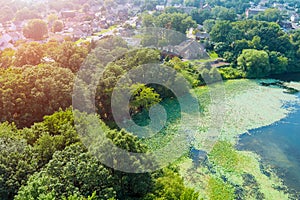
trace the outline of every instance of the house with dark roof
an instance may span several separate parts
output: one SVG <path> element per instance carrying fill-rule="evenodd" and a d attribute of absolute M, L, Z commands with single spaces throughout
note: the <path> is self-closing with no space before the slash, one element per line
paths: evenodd
<path fill-rule="evenodd" d="M 200 59 L 209 58 L 209 56 L 206 51 L 203 45 L 198 42 L 194 40 L 187 40 L 175 46 L 170 45 L 166 46 L 161 49 L 162 50 L 162 54 L 165 58 L 167 56 L 172 58 L 173 57 L 178 57 L 184 59 L 191 60 L 196 59 Z"/>
<path fill-rule="evenodd" d="M 210 37 L 210 35 L 208 33 L 204 32 L 200 32 L 198 31 L 195 36 L 196 38 L 196 40 L 203 40 L 211 38 Z"/>
<path fill-rule="evenodd" d="M 247 18 L 248 18 L 263 12 L 267 9 L 264 8 L 250 8 L 246 10 L 246 14 L 245 12 Z"/>
<path fill-rule="evenodd" d="M 209 58 L 209 57 L 203 45 L 198 42 L 194 40 L 187 40 L 176 46 L 179 52 L 180 56 L 184 59 L 188 59 L 188 60 L 204 58 Z"/>

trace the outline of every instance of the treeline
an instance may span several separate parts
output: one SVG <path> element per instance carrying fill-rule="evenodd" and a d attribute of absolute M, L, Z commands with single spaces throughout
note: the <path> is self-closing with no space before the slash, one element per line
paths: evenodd
<path fill-rule="evenodd" d="M 299 49 L 299 31 L 296 31 L 289 34 L 284 32 L 277 23 L 252 20 L 246 20 L 242 21 L 233 22 L 225 21 L 219 21 L 211 28 L 210 33 L 211 40 L 213 44 L 212 48 L 221 56 L 225 58 L 229 62 L 233 68 L 242 70 L 248 78 L 265 77 L 272 74 L 278 74 L 290 72 L 295 72 L 300 70 L 298 63 L 300 58 Z"/>
<path fill-rule="evenodd" d="M 85 58 L 88 52 L 88 48 L 83 46 L 79 47 L 75 44 L 71 42 L 65 42 L 61 44 L 54 42 L 50 42 L 46 44 L 41 44 L 33 42 L 20 45 L 17 50 L 7 49 L 1 52 L 0 59 L 1 66 L 0 71 L 0 117 L 0 122 L 14 122 L 20 128 L 25 127 L 29 127 L 35 122 L 41 121 L 45 115 L 52 114 L 60 108 L 64 109 L 68 107 L 72 104 L 72 96 L 74 73 L 78 70 Z"/>
<path fill-rule="evenodd" d="M 183 182 L 175 168 L 167 168 L 151 173 L 133 174 L 117 171 L 102 164 L 91 154 L 87 150 L 81 142 L 74 125 L 74 116 L 71 108 L 64 111 L 61 110 L 50 116 L 45 116 L 43 122 L 35 123 L 32 127 L 23 129 L 18 129 L 12 124 L 4 123 L 0 125 L 0 142 L 1 146 L 0 157 L 1 168 L 0 179 L 0 198 L 4 200 L 13 199 L 72 199 L 76 200 L 93 199 L 156 199 L 163 198 L 168 199 L 197 200 L 198 194 L 191 189 L 185 187 Z M 131 152 L 146 152 L 147 148 L 139 142 L 136 137 L 124 131 L 111 130 L 99 119 L 106 136 L 112 140 L 114 144 Z"/>

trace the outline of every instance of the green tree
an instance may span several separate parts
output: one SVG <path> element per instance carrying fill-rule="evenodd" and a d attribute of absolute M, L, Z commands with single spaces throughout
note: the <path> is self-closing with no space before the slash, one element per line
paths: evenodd
<path fill-rule="evenodd" d="M 186 15 L 188 14 L 176 13 L 162 13 L 162 14 L 154 18 L 154 24 L 159 27 L 168 29 L 172 29 L 180 32 L 185 34 L 187 30 L 187 29 L 191 28 L 196 27 L 196 22 L 191 18 L 193 17 Z"/>
<path fill-rule="evenodd" d="M 266 9 L 263 13 L 257 14 L 259 15 L 254 16 L 254 19 L 262 21 L 275 22 L 280 22 L 278 21 L 282 20 L 282 14 L 278 9 L 270 8 L 268 9 Z"/>
<path fill-rule="evenodd" d="M 171 169 L 165 168 L 167 169 L 163 169 L 162 175 L 155 179 L 154 188 L 154 193 L 151 193 L 147 195 L 146 200 L 154 199 L 159 200 L 159 199 L 170 200 L 197 200 L 199 196 L 199 194 L 192 189 L 190 188 L 185 187 L 183 180 L 177 172 L 175 172 Z"/>
<path fill-rule="evenodd" d="M 203 23 L 203 26 L 206 32 L 207 31 L 209 33 L 210 33 L 212 29 L 216 22 L 214 21 L 216 20 L 211 19 L 207 19 L 209 20 L 205 20 Z"/>
<path fill-rule="evenodd" d="M 54 21 L 52 26 L 52 30 L 54 33 L 57 32 L 61 32 L 63 30 L 64 26 L 63 21 L 59 20 L 55 20 L 57 21 Z"/>
<path fill-rule="evenodd" d="M 278 74 L 285 73 L 287 70 L 288 62 L 288 58 L 282 55 L 281 53 L 272 51 L 272 52 L 269 53 L 269 57 L 271 70 L 270 74 Z"/>
<path fill-rule="evenodd" d="M 28 24 L 24 27 L 23 32 L 23 33 L 26 38 L 30 38 L 36 40 L 41 40 L 45 38 L 43 37 L 46 37 L 48 33 L 48 28 L 46 22 L 42 21 L 44 20 L 36 19 L 32 19 L 32 20 L 28 22 Z"/>
<path fill-rule="evenodd" d="M 70 42 L 63 42 L 56 50 L 56 51 L 51 53 L 50 57 L 56 61 L 60 67 L 69 69 L 73 72 L 77 72 L 80 68 L 87 55 L 88 51 L 88 49 L 84 47 L 80 47 L 75 44 L 76 43 Z"/>
<path fill-rule="evenodd" d="M 16 15 L 15 16 L 15 21 L 22 21 L 27 20 L 38 19 L 42 18 L 38 15 L 38 13 L 26 7 L 23 8 L 17 11 Z"/>
<path fill-rule="evenodd" d="M 5 200 L 13 199 L 19 188 L 27 181 L 28 177 L 36 171 L 37 167 L 34 153 L 33 152 L 33 148 L 29 145 L 27 145 L 26 141 L 19 136 L 19 132 L 14 125 L 9 125 L 8 123 L 0 124 L 0 199 Z"/>
<path fill-rule="evenodd" d="M 234 10 L 233 9 L 229 9 L 224 7 L 216 6 L 218 7 L 214 7 L 211 12 L 214 17 L 219 20 L 223 20 L 234 21 L 236 20 L 237 16 Z"/>
<path fill-rule="evenodd" d="M 203 22 L 207 20 L 212 19 L 212 15 L 210 11 L 208 10 L 204 10 L 198 9 L 200 10 L 195 9 L 193 11 L 192 9 L 191 15 L 193 19 L 194 20 L 199 24 L 203 24 Z"/>
<path fill-rule="evenodd" d="M 108 169 L 107 169 L 94 157 L 85 151 L 85 149 L 79 144 L 74 144 L 62 151 L 58 151 L 54 154 L 52 159 L 41 172 L 38 172 L 31 177 L 28 181 L 19 191 L 15 199 L 19 200 L 32 199 L 38 199 L 46 196 L 59 199 L 73 195 L 81 196 L 86 198 L 90 196 L 95 192 L 98 199 L 107 199 L 114 198 L 116 194 L 113 188 L 113 178 Z"/>
<path fill-rule="evenodd" d="M 25 65 L 37 65 L 41 63 L 44 56 L 44 51 L 43 46 L 36 42 L 28 42 L 30 43 L 25 43 L 21 45 L 18 49 L 15 54 L 14 66 L 19 67 L 21 67 Z"/>
<path fill-rule="evenodd" d="M 262 50 L 246 49 L 242 51 L 242 54 L 237 58 L 238 66 L 239 68 L 246 72 L 246 76 L 250 78 L 253 78 L 264 77 L 270 74 L 271 69 L 269 61 L 269 58 L 268 53 Z"/>
<path fill-rule="evenodd" d="M 15 14 L 13 9 L 12 8 L 8 6 L 4 6 L 3 8 L 2 6 L 0 13 L 1 13 L 0 16 L 0 22 L 3 23 L 8 22 L 6 21 L 11 21 L 14 17 Z"/>
<path fill-rule="evenodd" d="M 0 54 L 0 68 L 4 68 L 5 69 L 13 65 L 13 58 L 15 54 L 15 50 L 7 48 L 8 49 L 3 50 Z"/>
<path fill-rule="evenodd" d="M 140 111 L 144 109 L 149 110 L 150 107 L 160 102 L 162 100 L 159 98 L 159 94 L 155 92 L 153 88 L 148 87 L 143 84 L 134 84 L 136 85 L 132 85 L 131 89 L 132 99 L 130 103 L 131 105 L 131 109 Z"/>
<path fill-rule="evenodd" d="M 226 21 L 218 21 L 212 28 L 211 33 L 210 31 L 210 36 L 212 40 L 212 41 L 217 42 L 223 42 L 227 44 L 231 44 L 229 43 L 233 42 L 228 40 L 229 35 L 233 28 L 230 22 Z"/>
<path fill-rule="evenodd" d="M 65 109 L 71 105 L 71 96 L 73 85 L 73 80 L 74 76 L 70 70 L 56 67 L 57 66 L 45 65 L 39 66 L 26 66 L 22 68 L 16 68 L 0 71 L 0 83 L 2 86 L 0 90 L 0 110 L 1 122 L 6 121 L 15 122 L 18 127 L 22 127 L 29 126 L 36 122 L 42 121 L 43 117 L 46 115 L 52 114 L 60 108 Z"/>

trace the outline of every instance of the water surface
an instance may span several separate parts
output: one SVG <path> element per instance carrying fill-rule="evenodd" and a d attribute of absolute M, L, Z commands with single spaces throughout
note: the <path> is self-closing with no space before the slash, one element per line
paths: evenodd
<path fill-rule="evenodd" d="M 279 177 L 282 178 L 285 184 L 290 190 L 294 190 L 300 193 L 300 107 L 299 103 L 295 102 L 291 104 L 286 104 L 285 107 L 290 107 L 294 108 L 293 112 L 292 112 L 285 118 L 275 123 L 268 126 L 255 129 L 249 131 L 249 133 L 241 135 L 237 147 L 241 150 L 249 150 L 255 152 L 261 156 L 262 162 L 271 166 L 276 172 Z M 283 77 L 285 81 L 299 81 L 299 75 L 287 76 Z M 293 95 L 296 95 L 300 101 L 300 92 Z"/>

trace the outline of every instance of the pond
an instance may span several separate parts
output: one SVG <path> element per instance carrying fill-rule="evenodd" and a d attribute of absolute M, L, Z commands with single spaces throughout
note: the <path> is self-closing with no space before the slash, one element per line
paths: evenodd
<path fill-rule="evenodd" d="M 283 180 L 285 185 L 292 191 L 300 193 L 300 107 L 299 103 L 293 102 L 295 103 L 287 103 L 283 106 L 294 110 L 285 118 L 268 126 L 258 128 L 251 130 L 247 133 L 240 136 L 237 146 L 239 150 L 253 151 L 262 157 L 262 162 L 272 167 L 276 172 L 279 177 Z M 293 75 L 288 75 L 279 78 L 284 81 L 300 81 L 300 74 Z M 300 92 L 294 94 L 300 101 Z"/>

